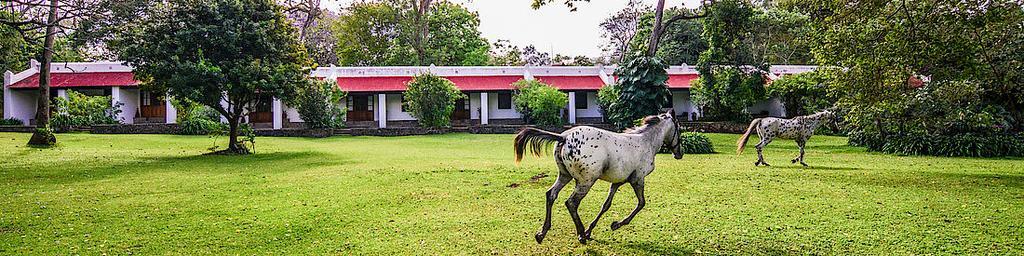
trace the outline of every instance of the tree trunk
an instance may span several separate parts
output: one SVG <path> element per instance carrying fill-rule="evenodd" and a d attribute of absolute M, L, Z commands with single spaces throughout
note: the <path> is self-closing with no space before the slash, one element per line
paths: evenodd
<path fill-rule="evenodd" d="M 654 57 L 658 49 L 660 38 L 662 33 L 664 29 L 662 24 L 665 2 L 665 0 L 659 0 L 655 12 L 655 21 L 653 29 L 649 43 L 648 48 L 647 56 Z"/>
<path fill-rule="evenodd" d="M 39 93 L 36 120 L 37 128 L 28 143 L 29 145 L 38 146 L 50 146 L 56 144 L 56 138 L 49 126 L 50 116 L 50 98 L 51 66 L 52 60 L 55 29 L 57 20 L 58 0 L 50 0 L 50 10 L 48 16 L 41 64 L 39 76 Z"/>
<path fill-rule="evenodd" d="M 229 140 L 228 149 L 223 153 L 232 154 L 244 155 L 250 153 L 246 146 L 239 141 L 238 138 L 239 122 L 240 116 L 229 117 Z"/>
<path fill-rule="evenodd" d="M 416 26 L 414 33 L 414 48 L 416 52 L 418 65 L 429 65 L 434 63 L 427 63 L 425 46 L 429 33 L 429 29 L 427 17 L 432 0 L 412 0 L 414 12 L 414 22 Z"/>

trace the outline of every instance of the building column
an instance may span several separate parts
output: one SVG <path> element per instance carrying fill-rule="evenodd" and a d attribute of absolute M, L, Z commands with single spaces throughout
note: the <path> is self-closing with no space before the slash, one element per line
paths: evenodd
<path fill-rule="evenodd" d="M 223 108 L 229 112 L 231 112 L 231 109 L 229 104 L 226 98 L 222 98 L 220 103 Z M 221 115 L 221 122 L 224 123 L 229 123 L 227 116 Z"/>
<path fill-rule="evenodd" d="M 387 121 L 386 98 L 386 94 L 381 93 L 378 94 L 377 105 L 375 109 L 377 113 L 378 117 L 378 128 L 387 128 Z"/>
<path fill-rule="evenodd" d="M 281 100 L 277 98 L 273 98 L 272 103 L 273 128 L 275 130 L 283 128 L 283 114 Z"/>
<path fill-rule="evenodd" d="M 9 87 L 12 82 L 13 72 L 9 71 L 6 71 L 3 76 L 3 119 L 13 118 L 13 96 L 11 91 Z M 27 125 L 27 122 L 24 123 Z"/>
<path fill-rule="evenodd" d="M 569 92 L 568 95 L 568 122 L 571 124 L 576 124 L 576 109 L 575 105 L 576 101 L 576 92 Z"/>
<path fill-rule="evenodd" d="M 489 105 L 488 94 L 487 92 L 483 92 L 481 93 L 480 94 L 480 119 L 481 125 L 485 125 L 489 124 Z"/>
<path fill-rule="evenodd" d="M 66 89 L 58 89 L 57 92 L 57 96 L 64 99 L 68 99 L 69 98 L 67 93 Z"/>
<path fill-rule="evenodd" d="M 165 96 L 165 123 L 170 124 L 172 124 L 176 123 L 177 111 L 173 104 L 172 105 L 172 100 L 170 96 Z"/>

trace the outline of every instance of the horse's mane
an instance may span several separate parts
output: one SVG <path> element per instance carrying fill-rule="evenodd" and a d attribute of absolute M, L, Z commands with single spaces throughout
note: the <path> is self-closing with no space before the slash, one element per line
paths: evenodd
<path fill-rule="evenodd" d="M 649 116 L 644 118 L 642 122 L 643 124 L 639 126 L 627 129 L 622 133 L 627 134 L 641 134 L 652 128 L 651 127 L 655 124 L 659 123 L 660 119 L 656 116 Z"/>

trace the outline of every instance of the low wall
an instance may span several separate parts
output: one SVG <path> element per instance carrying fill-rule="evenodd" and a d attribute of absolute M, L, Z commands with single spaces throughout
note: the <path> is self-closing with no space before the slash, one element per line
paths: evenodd
<path fill-rule="evenodd" d="M 16 126 L 0 126 L 0 132 L 11 132 L 26 133 L 30 133 L 35 131 L 36 127 L 32 126 L 23 126 L 20 125 Z"/>
<path fill-rule="evenodd" d="M 732 122 L 680 122 L 680 129 L 684 131 L 688 131 L 706 133 L 726 133 L 739 134 L 743 133 L 749 124 L 745 124 Z"/>
<path fill-rule="evenodd" d="M 332 129 L 291 129 L 269 130 L 260 129 L 255 131 L 257 136 L 275 137 L 302 137 L 323 138 L 333 136 L 336 132 Z"/>
<path fill-rule="evenodd" d="M 91 127 L 91 133 L 98 134 L 176 134 L 179 128 L 177 124 L 160 124 L 142 124 L 120 125 L 95 125 Z"/>

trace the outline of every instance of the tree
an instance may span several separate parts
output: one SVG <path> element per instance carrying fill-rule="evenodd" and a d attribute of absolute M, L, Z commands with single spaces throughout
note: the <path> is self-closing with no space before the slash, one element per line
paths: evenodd
<path fill-rule="evenodd" d="M 307 128 L 314 129 L 322 129 L 339 128 L 344 125 L 344 117 L 346 109 L 338 105 L 342 98 L 346 97 L 347 93 L 341 90 L 335 81 L 310 79 L 309 84 L 300 87 L 296 96 L 288 103 L 292 106 L 296 106 L 298 112 Z"/>
<path fill-rule="evenodd" d="M 707 49 L 707 44 L 702 36 L 703 28 L 700 20 L 678 20 L 675 25 L 666 28 L 657 51 L 655 55 L 669 65 L 677 65 L 696 64 L 700 54 Z M 650 36 L 653 31 L 654 15 L 654 11 L 649 11 L 641 16 L 636 36 L 629 42 L 630 46 L 630 55 L 636 56 L 640 56 L 647 52 L 647 47 L 650 41 Z M 694 11 L 678 8 L 671 8 L 665 11 L 670 15 L 677 15 L 681 13 L 691 13 Z"/>
<path fill-rule="evenodd" d="M 332 26 L 337 42 L 336 50 L 340 64 L 348 66 L 398 66 L 421 65 L 486 65 L 489 49 L 489 43 L 481 37 L 479 30 L 479 19 L 477 14 L 468 10 L 461 5 L 445 1 L 429 5 L 425 16 L 419 13 L 424 5 L 418 5 L 415 12 L 406 2 L 386 1 L 380 0 L 353 3 L 338 18 Z"/>
<path fill-rule="evenodd" d="M 524 61 L 527 65 L 534 66 L 550 66 L 552 63 L 552 59 L 550 53 L 542 52 L 536 49 L 535 45 L 531 45 L 524 47 L 521 54 Z"/>
<path fill-rule="evenodd" d="M 617 12 L 603 21 L 600 25 L 603 31 L 602 36 L 607 42 L 607 47 L 612 49 L 605 49 L 610 52 L 613 59 L 617 62 L 622 62 L 630 51 L 630 45 L 636 35 L 641 16 L 645 13 L 649 12 L 650 7 L 642 4 L 641 2 L 634 0 L 630 0 L 627 4 L 625 8 Z"/>
<path fill-rule="evenodd" d="M 416 118 L 420 125 L 426 127 L 445 127 L 450 126 L 450 118 L 455 108 L 455 104 L 459 99 L 463 99 L 465 96 L 452 82 L 442 77 L 431 74 L 422 74 L 415 77 L 409 83 L 406 90 L 403 94 L 408 111 L 412 116 Z"/>
<path fill-rule="evenodd" d="M 752 34 L 754 7 L 750 2 L 743 0 L 724 0 L 717 3 L 706 12 L 707 16 L 703 21 L 703 35 L 709 47 L 701 55 L 696 66 L 701 78 L 692 90 L 695 102 L 699 105 L 704 116 L 711 119 L 745 122 L 751 118 L 746 108 L 766 98 L 764 74 L 770 69 L 763 63 L 755 63 L 757 59 L 748 43 L 749 38 Z"/>
<path fill-rule="evenodd" d="M 94 8 L 99 0 L 24 0 L 20 1 L 12 1 L 6 6 L 11 14 L 0 17 L 0 25 L 18 31 L 22 40 L 31 44 L 41 44 L 39 56 L 41 64 L 39 74 L 39 93 L 36 118 L 37 128 L 27 144 L 37 146 L 49 146 L 56 143 L 56 139 L 50 126 L 51 107 L 49 96 L 51 77 L 50 70 L 58 34 L 66 35 L 78 25 L 78 21 L 97 13 Z"/>
<path fill-rule="evenodd" d="M 336 17 L 328 10 L 321 8 L 321 0 L 278 0 L 279 3 L 285 7 L 285 12 L 292 23 L 298 30 L 299 41 L 303 44 L 309 53 L 311 58 L 319 65 L 324 66 L 334 64 L 338 64 L 337 59 L 337 55 L 334 51 L 336 44 L 336 40 L 329 25 Z"/>
<path fill-rule="evenodd" d="M 229 134 L 228 154 L 248 154 L 249 150 L 238 139 L 240 120 L 246 112 L 262 95 L 289 99 L 307 78 L 310 62 L 303 48 L 296 38 L 294 29 L 287 20 L 281 7 L 268 0 L 172 0 L 151 10 L 137 25 L 112 43 L 124 60 L 133 67 L 136 75 L 150 90 L 168 92 L 173 98 L 186 99 L 211 107 L 228 120 Z"/>
<path fill-rule="evenodd" d="M 563 122 L 561 112 L 568 103 L 568 97 L 566 93 L 560 91 L 554 87 L 537 80 L 520 80 L 512 84 L 516 89 L 513 100 L 515 104 L 516 110 L 524 115 L 529 123 L 548 126 L 561 125 Z"/>
<path fill-rule="evenodd" d="M 522 58 L 522 52 L 518 46 L 513 45 L 507 40 L 498 40 L 493 45 L 488 60 L 488 65 L 495 66 L 518 66 L 525 65 L 525 62 Z"/>

